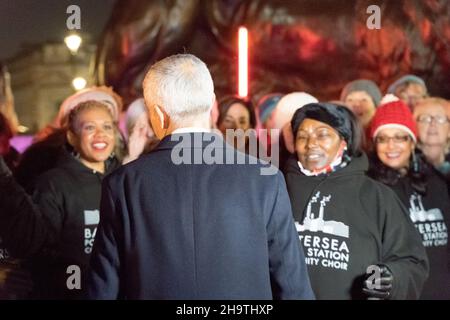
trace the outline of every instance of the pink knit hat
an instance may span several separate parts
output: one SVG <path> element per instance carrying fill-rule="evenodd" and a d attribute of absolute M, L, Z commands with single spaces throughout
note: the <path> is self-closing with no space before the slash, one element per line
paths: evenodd
<path fill-rule="evenodd" d="M 102 86 L 93 86 L 79 91 L 65 99 L 61 105 L 59 112 L 54 125 L 58 127 L 62 127 L 67 117 L 71 110 L 79 104 L 90 100 L 94 100 L 103 103 L 108 106 L 115 121 L 119 121 L 119 116 L 123 106 L 122 100 L 120 96 L 113 91 L 110 87 Z"/>

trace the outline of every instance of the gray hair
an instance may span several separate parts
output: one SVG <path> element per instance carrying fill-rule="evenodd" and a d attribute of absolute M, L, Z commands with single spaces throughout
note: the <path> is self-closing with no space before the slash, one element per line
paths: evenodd
<path fill-rule="evenodd" d="M 214 98 L 214 85 L 209 71 L 205 63 L 195 56 L 190 54 L 180 54 L 170 56 L 152 65 L 147 73 L 143 82 L 143 90 L 145 101 L 147 106 L 152 106 L 157 105 L 163 108 L 173 121 L 179 124 L 188 118 L 192 118 L 196 116 L 210 112 Z"/>

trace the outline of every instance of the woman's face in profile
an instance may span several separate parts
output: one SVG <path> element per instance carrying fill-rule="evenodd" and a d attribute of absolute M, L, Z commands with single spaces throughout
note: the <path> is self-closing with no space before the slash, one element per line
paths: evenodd
<path fill-rule="evenodd" d="M 332 127 L 325 123 L 315 120 L 306 118 L 301 124 L 295 136 L 295 149 L 297 156 L 303 167 L 310 171 L 319 170 L 331 164 L 335 158 L 341 146 L 345 141 L 341 139 L 337 131 Z"/>

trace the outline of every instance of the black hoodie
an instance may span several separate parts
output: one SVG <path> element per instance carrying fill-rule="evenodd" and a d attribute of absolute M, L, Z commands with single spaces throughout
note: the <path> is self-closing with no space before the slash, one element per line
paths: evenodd
<path fill-rule="evenodd" d="M 326 176 L 314 177 L 304 175 L 300 170 L 296 158 L 291 158 L 287 163 L 285 173 L 288 190 L 292 204 L 294 217 L 300 240 L 303 246 L 312 286 L 317 299 L 361 299 L 365 297 L 362 291 L 362 282 L 368 267 L 375 264 L 386 264 L 393 274 L 394 282 L 391 294 L 391 299 L 417 299 L 428 274 L 428 260 L 420 238 L 409 218 L 406 209 L 391 189 L 373 180 L 365 175 L 368 165 L 367 157 L 363 155 L 352 160 L 347 166 Z"/>
<path fill-rule="evenodd" d="M 11 213 L 3 218 L 7 224 L 21 226 L 23 230 L 19 228 L 15 232 L 23 235 L 23 239 L 18 239 L 19 243 L 8 246 L 16 256 L 23 257 L 32 255 L 29 264 L 34 283 L 33 297 L 39 299 L 64 299 L 79 298 L 83 297 L 82 290 L 78 290 L 78 284 L 82 282 L 87 269 L 99 218 L 99 212 L 101 193 L 101 182 L 104 175 L 86 167 L 74 157 L 63 147 L 60 151 L 56 168 L 50 170 L 38 177 L 33 188 L 33 193 L 32 197 L 37 207 L 29 206 L 21 206 L 28 212 Z M 117 159 L 113 158 L 106 162 L 106 174 L 118 167 Z M 32 249 L 27 248 L 26 243 L 38 243 L 39 247 Z M 12 235 L 8 235 L 4 240 L 18 238 Z"/>
<path fill-rule="evenodd" d="M 423 196 L 414 191 L 409 177 L 400 178 L 392 188 L 409 210 L 410 217 L 420 234 L 430 262 L 430 276 L 424 286 L 421 299 L 450 299 L 450 247 L 448 241 L 448 228 L 450 225 L 450 201 L 445 180 L 433 170 L 430 170 L 426 177 L 427 192 Z"/>

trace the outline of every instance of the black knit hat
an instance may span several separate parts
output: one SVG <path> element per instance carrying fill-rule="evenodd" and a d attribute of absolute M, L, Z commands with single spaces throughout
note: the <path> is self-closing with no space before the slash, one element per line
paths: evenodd
<path fill-rule="evenodd" d="M 321 103 L 311 103 L 304 106 L 296 111 L 291 121 L 291 126 L 295 137 L 301 124 L 306 118 L 311 119 L 325 123 L 334 128 L 347 143 L 348 148 L 351 154 L 349 155 L 359 153 L 361 136 L 361 130 L 357 123 L 355 116 L 345 107 L 336 104 L 319 102 Z"/>

